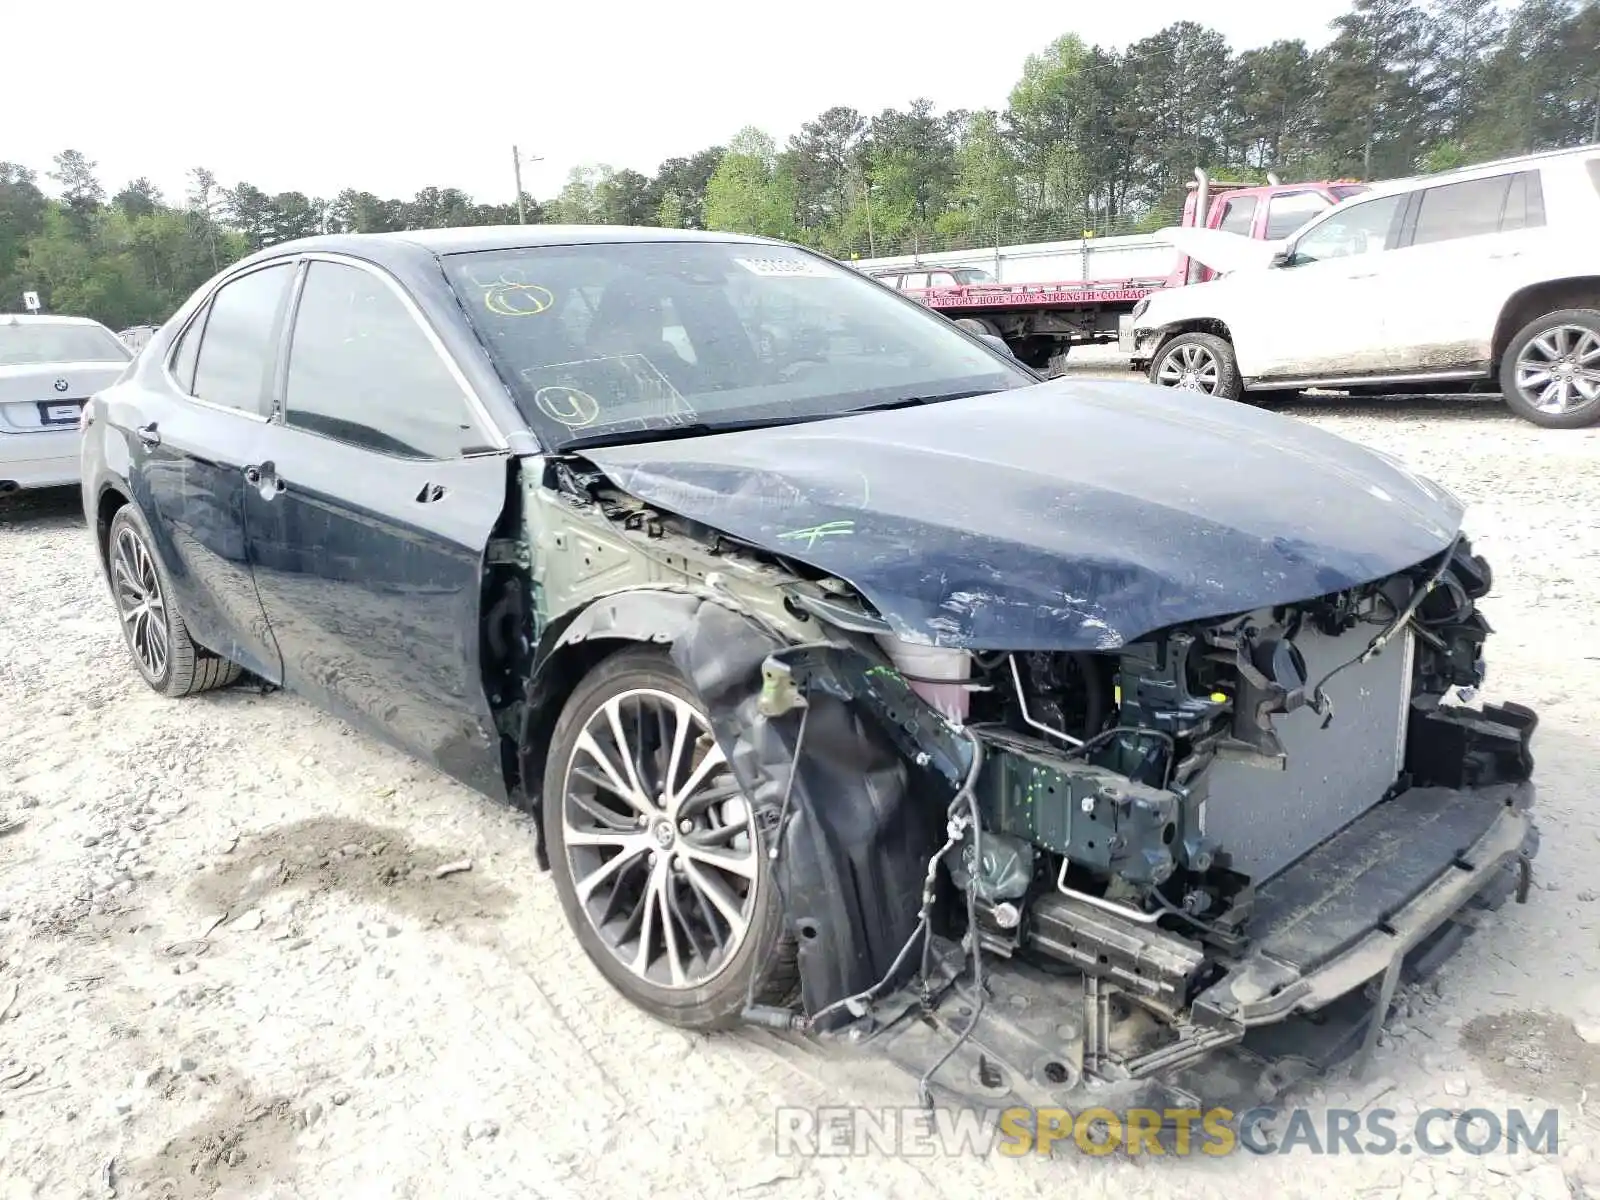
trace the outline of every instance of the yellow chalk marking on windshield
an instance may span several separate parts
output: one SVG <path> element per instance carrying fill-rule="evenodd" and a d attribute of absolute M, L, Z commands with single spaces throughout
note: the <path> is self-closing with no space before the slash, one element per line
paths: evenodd
<path fill-rule="evenodd" d="M 592 395 L 571 387 L 552 385 L 538 389 L 534 397 L 534 403 L 543 413 L 564 426 L 575 429 L 584 428 L 594 423 L 600 415 L 600 404 Z"/>
<path fill-rule="evenodd" d="M 487 289 L 484 296 L 485 308 L 498 315 L 515 317 L 541 314 L 553 306 L 555 298 L 550 290 L 539 285 L 508 280 L 503 277 Z"/>

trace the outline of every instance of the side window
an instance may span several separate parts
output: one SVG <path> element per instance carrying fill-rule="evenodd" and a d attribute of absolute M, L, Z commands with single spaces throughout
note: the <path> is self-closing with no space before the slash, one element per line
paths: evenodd
<path fill-rule="evenodd" d="M 1499 228 L 1501 232 L 1544 227 L 1545 221 L 1540 172 L 1531 169 L 1514 176 L 1508 192 Z"/>
<path fill-rule="evenodd" d="M 251 272 L 224 285 L 213 298 L 200 341 L 191 394 L 208 402 L 257 414 L 263 412 L 263 397 L 276 350 L 274 336 L 281 302 L 293 273 L 292 264 L 286 263 Z"/>
<path fill-rule="evenodd" d="M 1313 217 L 1328 207 L 1330 202 L 1319 193 L 1306 191 L 1275 195 L 1269 201 L 1265 239 L 1272 240 L 1287 238 L 1303 226 Z"/>
<path fill-rule="evenodd" d="M 209 311 L 209 306 L 198 313 L 183 332 L 169 359 L 170 372 L 186 394 L 192 394 L 196 363 L 204 326 Z"/>
<path fill-rule="evenodd" d="M 929 286 L 935 288 L 947 288 L 957 286 L 957 282 L 954 276 L 949 272 L 932 272 L 929 277 Z"/>
<path fill-rule="evenodd" d="M 1219 227 L 1223 231 L 1247 236 L 1251 235 L 1258 198 L 1253 196 L 1227 201 Z"/>
<path fill-rule="evenodd" d="M 1295 266 L 1330 259 L 1378 252 L 1391 248 L 1396 217 L 1405 198 L 1404 194 L 1394 194 L 1367 201 L 1344 201 L 1333 213 L 1303 236 L 1295 246 L 1291 263 Z"/>
<path fill-rule="evenodd" d="M 901 277 L 897 274 L 886 274 L 873 277 L 879 282 L 885 286 L 896 289 L 900 288 L 900 281 Z"/>
<path fill-rule="evenodd" d="M 1499 231 L 1513 183 L 1518 182 L 1518 175 L 1502 175 L 1427 188 L 1420 197 L 1412 244 L 1418 245 L 1495 233 Z M 1525 193 L 1517 198 L 1525 206 Z"/>
<path fill-rule="evenodd" d="M 453 459 L 480 442 L 465 395 L 444 362 L 409 311 L 384 281 L 365 269 L 323 261 L 311 262 L 296 314 L 285 386 L 285 424 L 378 452 L 407 458 Z"/>
<path fill-rule="evenodd" d="M 928 276 L 926 272 L 903 275 L 900 285 L 902 290 L 921 289 L 928 287 Z"/>

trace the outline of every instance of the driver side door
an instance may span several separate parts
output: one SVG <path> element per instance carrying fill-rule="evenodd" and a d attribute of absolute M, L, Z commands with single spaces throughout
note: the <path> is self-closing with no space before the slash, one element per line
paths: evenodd
<path fill-rule="evenodd" d="M 1241 373 L 1247 380 L 1311 381 L 1382 373 L 1390 367 L 1383 334 L 1382 297 L 1391 249 L 1397 245 L 1406 196 L 1397 194 L 1344 202 L 1299 235 L 1290 245 L 1286 259 L 1246 280 L 1234 277 L 1243 297 L 1242 311 L 1230 324 Z"/>

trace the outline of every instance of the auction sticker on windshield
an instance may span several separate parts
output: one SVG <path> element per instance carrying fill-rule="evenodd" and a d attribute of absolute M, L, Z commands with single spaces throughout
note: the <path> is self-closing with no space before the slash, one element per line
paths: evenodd
<path fill-rule="evenodd" d="M 738 257 L 733 260 L 746 270 L 756 275 L 772 277 L 831 277 L 833 273 L 823 264 L 802 258 L 752 258 Z"/>

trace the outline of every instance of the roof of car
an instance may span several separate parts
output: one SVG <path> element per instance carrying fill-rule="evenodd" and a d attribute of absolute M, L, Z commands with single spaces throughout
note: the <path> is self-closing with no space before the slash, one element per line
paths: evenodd
<path fill-rule="evenodd" d="M 1363 200 L 1454 182 L 1463 182 L 1482 177 L 1497 175 L 1516 168 L 1530 168 L 1542 163 L 1590 157 L 1600 153 L 1600 143 L 1590 143 L 1580 146 L 1539 152 L 1465 165 L 1440 171 L 1375 182 L 1369 185 L 1370 191 L 1362 196 Z"/>
<path fill-rule="evenodd" d="M 277 252 L 323 250 L 366 254 L 379 247 L 418 247 L 437 255 L 542 246 L 563 246 L 604 243 L 695 241 L 776 244 L 773 239 L 740 234 L 686 229 L 635 226 L 526 224 L 518 225 L 454 227 L 361 234 L 329 234 L 273 245 L 270 249 Z"/>
<path fill-rule="evenodd" d="M 98 322 L 90 318 L 57 314 L 20 314 L 0 313 L 0 325 L 40 324 L 73 325 L 104 327 Z"/>

